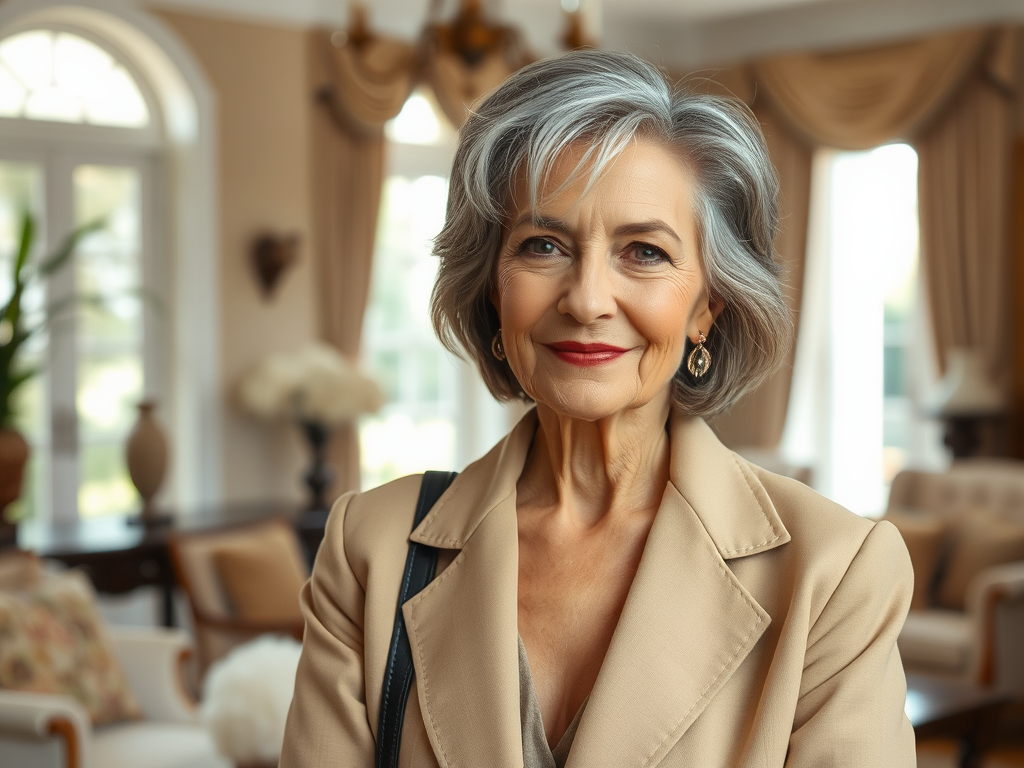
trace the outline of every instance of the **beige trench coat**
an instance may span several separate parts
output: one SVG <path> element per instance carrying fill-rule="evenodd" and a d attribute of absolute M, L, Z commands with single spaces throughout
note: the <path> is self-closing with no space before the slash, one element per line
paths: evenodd
<path fill-rule="evenodd" d="M 894 526 L 858 518 L 800 484 L 753 467 L 722 446 L 703 420 L 676 415 L 671 419 L 671 475 L 626 602 L 575 739 L 566 768 L 657 766 L 664 768 L 841 768 L 911 768 L 916 764 L 913 729 L 903 713 L 906 681 L 895 642 L 911 600 L 912 573 L 907 552 Z M 414 659 L 415 679 L 405 717 L 400 765 L 430 768 L 518 768 L 523 765 L 517 663 L 517 552 L 516 487 L 537 422 L 531 411 L 496 449 L 465 469 L 410 538 L 443 549 L 437 578 L 403 607 Z M 347 494 L 335 504 L 312 576 L 301 595 L 307 630 L 279 768 L 372 767 L 382 681 L 420 479 L 409 476 L 363 494 Z"/>

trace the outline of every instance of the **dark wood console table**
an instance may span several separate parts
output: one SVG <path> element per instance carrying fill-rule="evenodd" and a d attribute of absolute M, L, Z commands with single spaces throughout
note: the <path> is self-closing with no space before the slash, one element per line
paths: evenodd
<path fill-rule="evenodd" d="M 980 768 L 984 752 L 990 747 L 1003 710 L 1012 700 L 1012 696 L 1005 692 L 916 674 L 907 674 L 908 687 L 905 711 L 914 728 L 917 739 L 936 737 L 956 738 L 960 743 L 959 768 Z"/>
<path fill-rule="evenodd" d="M 98 591 L 109 594 L 124 594 L 140 587 L 155 585 L 161 592 L 162 619 L 165 626 L 175 626 L 174 595 L 176 583 L 167 548 L 167 533 L 172 530 L 202 530 L 226 527 L 276 516 L 291 518 L 311 564 L 322 539 L 327 516 L 327 511 L 299 511 L 285 504 L 238 505 L 173 517 L 168 525 L 150 528 L 130 523 L 126 517 L 111 517 L 83 520 L 69 526 L 44 526 L 30 521 L 18 527 L 18 547 L 84 570 Z"/>

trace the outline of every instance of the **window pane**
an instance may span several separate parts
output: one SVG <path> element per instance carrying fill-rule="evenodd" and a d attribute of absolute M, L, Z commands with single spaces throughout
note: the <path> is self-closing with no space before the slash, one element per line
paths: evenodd
<path fill-rule="evenodd" d="M 141 343 L 141 308 L 137 290 L 141 282 L 141 233 L 140 182 L 138 170 L 128 167 L 82 165 L 74 170 L 75 222 L 77 226 L 103 218 L 108 226 L 84 240 L 77 252 L 75 281 L 78 292 L 84 296 L 104 299 L 101 307 L 92 307 L 81 313 L 78 329 L 80 354 L 88 354 L 114 348 L 135 347 Z"/>
<path fill-rule="evenodd" d="M 132 484 L 125 468 L 125 449 L 121 441 L 106 443 L 81 445 L 79 459 L 82 480 L 78 496 L 79 514 L 84 517 L 93 517 L 106 514 L 128 512 L 138 506 L 138 495 Z"/>
<path fill-rule="evenodd" d="M 73 175 L 76 226 L 102 218 L 108 225 L 82 242 L 75 259 L 75 281 L 78 294 L 96 300 L 98 306 L 91 305 L 78 314 L 77 343 L 76 403 L 79 422 L 80 515 L 87 516 L 126 512 L 135 502 L 136 495 L 129 480 L 124 457 L 124 444 L 136 418 L 136 405 L 143 398 L 142 317 L 138 288 L 141 282 L 141 182 L 138 170 L 130 167 L 83 165 L 76 168 Z"/>
<path fill-rule="evenodd" d="M 18 364 L 21 369 L 30 368 L 38 369 L 40 373 L 21 386 L 14 394 L 11 402 L 15 424 L 32 446 L 19 514 L 34 516 L 47 501 L 45 496 L 47 479 L 46 458 L 49 439 L 49 424 L 46 396 L 45 360 L 46 334 L 44 329 L 25 343 L 19 352 Z M 5 307 L 11 296 L 13 262 L 18 244 L 23 213 L 29 211 L 36 217 L 37 236 L 42 228 L 41 213 L 43 188 L 43 174 L 40 166 L 30 163 L 0 161 L 0 301 Z M 22 297 L 25 327 L 32 327 L 41 322 L 44 291 L 42 285 L 33 285 Z M 38 258 L 42 250 L 42 237 L 38 235 L 30 259 Z"/>
<path fill-rule="evenodd" d="M 26 96 L 26 90 L 2 64 L 0 64 L 0 116 L 9 117 L 16 117 L 21 114 Z"/>
<path fill-rule="evenodd" d="M 385 183 L 369 305 L 364 326 L 366 365 L 386 395 L 386 405 L 378 415 L 364 419 L 361 434 L 363 487 L 372 487 L 402 475 L 429 469 L 454 468 L 456 457 L 456 430 L 459 394 L 455 363 L 435 338 L 429 318 L 429 299 L 437 271 L 437 259 L 431 255 L 431 242 L 443 226 L 447 184 L 441 177 L 427 176 L 411 179 L 393 175 Z"/>
<path fill-rule="evenodd" d="M 143 374 L 139 355 L 130 353 L 107 357 L 91 356 L 80 358 L 78 369 L 77 405 L 79 416 L 79 434 L 82 441 L 87 442 L 125 436 L 129 433 L 137 418 L 136 407 L 143 394 Z"/>
<path fill-rule="evenodd" d="M 135 128 L 149 124 L 148 108 L 139 87 L 126 69 L 109 54 L 91 42 L 79 36 L 42 29 L 15 35 L 0 42 L 0 115 L 45 120 Z"/>
<path fill-rule="evenodd" d="M 911 147 L 902 144 L 885 146 L 866 152 L 837 154 L 832 164 L 829 224 L 831 260 L 830 324 L 832 403 L 830 417 L 830 488 L 823 489 L 830 497 L 861 514 L 877 514 L 883 510 L 889 482 L 906 459 L 913 412 L 909 402 L 908 353 L 912 339 L 910 325 L 916 297 L 918 244 L 917 194 L 917 155 Z"/>

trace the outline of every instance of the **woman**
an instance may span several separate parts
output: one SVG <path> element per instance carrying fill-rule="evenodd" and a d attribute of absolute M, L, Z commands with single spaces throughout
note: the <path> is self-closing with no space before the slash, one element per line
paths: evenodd
<path fill-rule="evenodd" d="M 435 244 L 441 263 L 433 303 L 434 324 L 447 347 L 468 351 L 497 398 L 529 398 L 537 405 L 491 453 L 467 468 L 409 537 L 420 480 L 410 477 L 336 502 L 310 583 L 301 594 L 307 630 L 280 766 L 372 766 L 384 671 L 409 539 L 443 549 L 435 579 L 403 608 L 416 670 L 401 737 L 401 766 L 489 766 L 913 766 L 914 734 L 902 711 L 906 685 L 895 641 L 910 601 L 912 578 L 906 550 L 893 526 L 862 520 L 797 484 L 746 463 L 721 445 L 702 419 L 721 413 L 778 367 L 791 334 L 772 247 L 777 225 L 777 184 L 758 127 L 746 109 L 727 100 L 673 91 L 655 70 L 629 55 L 590 51 L 541 62 L 518 72 L 482 104 L 461 131 L 444 228 Z"/>

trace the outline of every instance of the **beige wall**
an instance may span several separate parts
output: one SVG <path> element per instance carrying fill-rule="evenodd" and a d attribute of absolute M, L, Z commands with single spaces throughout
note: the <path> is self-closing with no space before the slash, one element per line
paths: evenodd
<path fill-rule="evenodd" d="M 153 12 L 168 24 L 191 50 L 215 89 L 217 102 L 220 250 L 220 328 L 210 330 L 220 334 L 224 395 L 223 490 L 226 501 L 302 498 L 301 474 L 306 455 L 295 430 L 289 425 L 273 425 L 254 420 L 235 406 L 234 390 L 240 375 L 266 352 L 289 349 L 317 335 L 310 211 L 309 115 L 312 104 L 307 92 L 307 34 L 301 29 L 268 26 L 158 10 Z M 249 266 L 249 246 L 255 235 L 265 231 L 300 234 L 300 261 L 282 279 L 272 300 L 263 300 Z"/>

